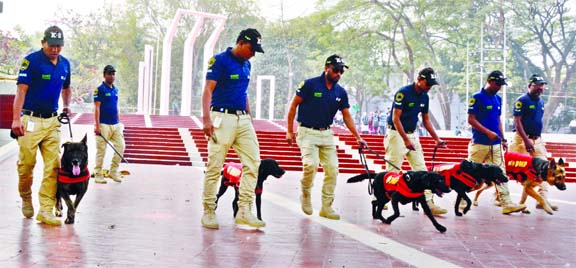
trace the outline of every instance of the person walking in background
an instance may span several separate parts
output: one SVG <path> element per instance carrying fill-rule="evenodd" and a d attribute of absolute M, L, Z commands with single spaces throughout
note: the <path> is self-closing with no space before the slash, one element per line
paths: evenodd
<path fill-rule="evenodd" d="M 543 126 L 544 102 L 540 97 L 544 90 L 547 83 L 542 76 L 534 74 L 529 78 L 528 92 L 517 99 L 515 103 L 513 112 L 514 118 L 514 125 L 513 130 L 515 133 L 513 138 L 509 147 L 509 151 L 530 155 L 548 161 L 547 156 L 547 151 L 544 143 L 541 137 Z M 544 182 L 539 184 L 539 194 L 543 197 L 545 201 L 549 203 L 547 196 L 548 190 L 548 183 Z M 559 208 L 555 205 L 549 204 L 554 211 Z M 541 204 L 537 204 L 537 208 L 542 208 Z"/>
<path fill-rule="evenodd" d="M 350 114 L 348 96 L 346 90 L 338 83 L 346 68 L 348 67 L 340 56 L 335 54 L 328 57 L 325 63 L 324 71 L 320 76 L 309 79 L 301 83 L 291 103 L 287 117 L 287 129 L 286 138 L 289 146 L 296 142 L 300 148 L 302 156 L 303 170 L 301 182 L 302 189 L 301 198 L 301 208 L 305 214 L 311 215 L 313 211 L 311 200 L 311 189 L 320 163 L 324 170 L 324 181 L 322 189 L 322 207 L 318 215 L 330 219 L 339 220 L 340 216 L 332 207 L 338 172 L 338 157 L 333 132 L 330 128 L 330 124 L 335 114 L 340 110 L 345 124 L 357 141 L 360 146 L 365 145 L 364 141 L 357 132 L 354 121 Z M 297 109 L 299 126 L 296 135 L 293 130 L 293 124 Z"/>
<path fill-rule="evenodd" d="M 94 101 L 94 113 L 95 121 L 94 132 L 96 136 L 96 142 L 97 150 L 94 171 L 96 183 L 106 183 L 102 171 L 102 167 L 107 147 L 106 139 L 111 143 L 120 154 L 124 154 L 125 145 L 123 133 L 123 126 L 120 122 L 119 118 L 118 99 L 118 88 L 114 85 L 116 69 L 110 65 L 105 65 L 103 72 L 104 82 L 95 90 L 93 95 Z M 116 182 L 122 182 L 118 169 L 122 158 L 118 154 L 114 154 L 109 171 L 109 177 Z"/>
<path fill-rule="evenodd" d="M 22 212 L 25 218 L 32 218 L 34 214 L 32 195 L 33 172 L 36 162 L 36 154 L 39 149 L 44 163 L 43 177 L 38 195 L 39 197 L 40 209 L 36 217 L 38 221 L 51 225 L 60 225 L 61 221 L 53 215 L 57 185 L 57 175 L 60 165 L 59 161 L 60 147 L 60 124 L 57 117 L 58 104 L 60 96 L 62 96 L 64 114 L 70 114 L 69 104 L 71 99 L 71 69 L 69 61 L 65 57 L 60 55 L 64 44 L 64 36 L 62 30 L 56 26 L 51 26 L 45 30 L 41 50 L 32 53 L 25 57 L 21 64 L 17 82 L 17 91 L 13 106 L 13 121 L 11 127 L 12 136 L 17 137 L 19 148 L 19 153 L 17 165 L 19 180 L 19 193 L 22 200 Z"/>
<path fill-rule="evenodd" d="M 264 227 L 265 223 L 254 216 L 251 211 L 260 159 L 259 145 L 250 114 L 250 107 L 247 91 L 250 79 L 251 64 L 249 60 L 257 52 L 264 53 L 261 43 L 261 34 L 255 29 L 249 28 L 240 32 L 234 48 L 229 47 L 223 52 L 211 58 L 206 76 L 206 84 L 202 95 L 203 127 L 204 134 L 209 138 L 208 149 L 208 158 L 204 182 L 203 203 L 204 212 L 201 222 L 205 228 L 218 229 L 219 225 L 215 212 L 216 206 L 216 192 L 221 172 L 227 152 L 233 146 L 242 164 L 242 174 L 239 193 L 238 210 L 235 220 L 236 225 L 247 225 L 251 227 Z"/>
<path fill-rule="evenodd" d="M 495 70 L 488 75 L 486 86 L 470 98 L 468 112 L 468 122 L 471 126 L 473 135 L 468 147 L 468 157 L 471 162 L 491 164 L 498 166 L 506 173 L 503 158 L 503 153 L 502 149 L 507 149 L 507 141 L 504 137 L 502 123 L 500 119 L 501 113 L 501 97 L 497 94 L 503 85 L 507 85 L 506 80 L 502 72 Z M 502 183 L 496 186 L 500 199 L 500 204 L 502 207 L 502 214 L 508 214 L 524 210 L 526 206 L 522 204 L 518 205 L 511 201 L 510 195 L 507 183 Z"/>

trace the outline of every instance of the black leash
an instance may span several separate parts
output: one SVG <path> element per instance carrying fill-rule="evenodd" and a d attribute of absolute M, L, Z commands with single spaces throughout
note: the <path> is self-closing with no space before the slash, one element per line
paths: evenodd
<path fill-rule="evenodd" d="M 434 147 L 432 159 L 432 163 L 430 171 L 434 171 L 435 159 L 436 154 L 439 147 L 442 146 L 446 145 L 446 142 L 443 141 L 442 143 L 437 143 L 435 147 Z"/>
<path fill-rule="evenodd" d="M 73 140 L 73 136 L 71 126 L 70 118 L 68 114 L 63 112 L 59 114 L 57 120 L 62 124 L 68 124 L 69 128 L 70 137 L 71 141 Z"/>
<path fill-rule="evenodd" d="M 379 158 L 383 160 L 390 165 L 400 171 L 401 169 L 399 168 L 391 162 L 383 157 L 372 149 L 366 145 L 364 145 L 359 147 L 358 152 L 359 150 L 360 159 L 361 163 L 365 166 L 366 174 L 370 175 L 370 171 L 369 170 L 365 154 L 363 150 L 364 149 L 365 149 L 374 154 Z M 372 186 L 372 179 L 374 179 L 370 176 L 369 177 L 368 192 L 371 196 L 373 191 Z"/>
<path fill-rule="evenodd" d="M 101 137 L 114 151 L 121 159 L 124 163 L 128 163 L 128 162 L 118 150 L 103 136 L 101 135 L 98 136 Z"/>

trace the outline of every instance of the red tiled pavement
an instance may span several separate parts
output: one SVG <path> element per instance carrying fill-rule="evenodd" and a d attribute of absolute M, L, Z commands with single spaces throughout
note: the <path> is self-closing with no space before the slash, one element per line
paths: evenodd
<path fill-rule="evenodd" d="M 307 216 L 300 212 L 298 199 L 300 172 L 288 172 L 282 179 L 269 178 L 265 184 L 263 196 L 263 217 L 268 226 L 261 231 L 237 229 L 234 225 L 231 204 L 233 196 L 231 189 L 222 199 L 217 212 L 221 227 L 218 231 L 205 229 L 200 226 L 203 172 L 195 167 L 126 164 L 121 167 L 133 173 L 120 184 L 110 181 L 104 185 L 91 183 L 88 192 L 78 209 L 76 224 L 50 227 L 22 217 L 20 211 L 21 202 L 17 193 L 16 156 L 11 156 L 0 162 L 0 210 L 3 215 L 0 225 L 0 267 L 412 267 L 445 267 L 450 264 L 463 267 L 574 267 L 576 263 L 576 191 L 570 183 L 566 192 L 551 189 L 551 196 L 561 209 L 551 216 L 534 209 L 534 201 L 530 199 L 528 205 L 533 214 L 501 215 L 499 209 L 491 205 L 491 194 L 485 192 L 479 205 L 462 218 L 454 216 L 452 210 L 438 221 L 449 229 L 444 235 L 436 231 L 426 217 L 419 213 L 410 211 L 409 206 L 402 207 L 403 216 L 390 225 L 384 225 L 370 218 L 370 202 L 365 183 L 345 184 L 346 174 L 340 175 L 334 206 L 342 215 L 342 221 L 330 221 L 316 216 L 320 205 L 321 173 L 317 177 L 313 194 L 314 216 Z M 452 205 L 455 195 L 451 193 L 435 202 L 446 208 Z M 34 200 L 37 209 L 37 193 L 41 169 L 39 164 L 35 169 Z M 519 186 L 512 182 L 513 199 L 518 200 Z M 401 254 L 392 256 L 392 251 Z"/>

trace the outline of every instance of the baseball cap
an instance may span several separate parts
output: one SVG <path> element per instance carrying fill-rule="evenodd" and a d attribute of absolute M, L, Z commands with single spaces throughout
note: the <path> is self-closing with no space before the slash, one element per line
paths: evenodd
<path fill-rule="evenodd" d="M 535 74 L 534 74 L 530 77 L 529 82 L 531 84 L 539 85 L 543 85 L 547 84 L 547 83 L 542 76 Z"/>
<path fill-rule="evenodd" d="M 55 26 L 51 26 L 45 30 L 43 40 L 47 42 L 49 46 L 58 45 L 63 46 L 64 44 L 64 38 L 62 30 L 59 27 Z"/>
<path fill-rule="evenodd" d="M 237 42 L 241 40 L 247 41 L 248 42 L 252 45 L 252 49 L 257 52 L 264 53 L 264 51 L 261 45 L 261 35 L 257 30 L 252 28 L 247 28 L 249 29 L 242 30 L 239 35 L 237 39 Z"/>
<path fill-rule="evenodd" d="M 345 68 L 349 68 L 345 63 L 342 58 L 338 55 L 337 54 L 333 54 L 326 59 L 325 66 L 330 65 L 334 65 L 332 66 L 337 67 L 344 66 Z"/>
<path fill-rule="evenodd" d="M 115 68 L 111 65 L 106 65 L 104 68 L 103 73 L 105 74 L 114 72 L 114 73 L 116 72 Z"/>
<path fill-rule="evenodd" d="M 496 85 L 507 85 L 506 80 L 506 79 L 501 71 L 497 70 L 493 70 L 488 76 L 487 82 L 488 81 L 494 81 L 498 84 Z"/>
<path fill-rule="evenodd" d="M 418 75 L 419 78 L 424 79 L 426 80 L 426 84 L 429 86 L 437 85 L 439 84 L 436 79 L 436 75 L 434 71 L 431 67 L 428 67 L 421 70 Z"/>

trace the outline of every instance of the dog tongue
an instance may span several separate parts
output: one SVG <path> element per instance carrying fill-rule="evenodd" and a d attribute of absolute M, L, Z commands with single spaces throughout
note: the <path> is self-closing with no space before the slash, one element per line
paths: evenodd
<path fill-rule="evenodd" d="M 72 172 L 74 176 L 77 176 L 81 173 L 80 168 L 79 166 L 73 166 Z"/>

